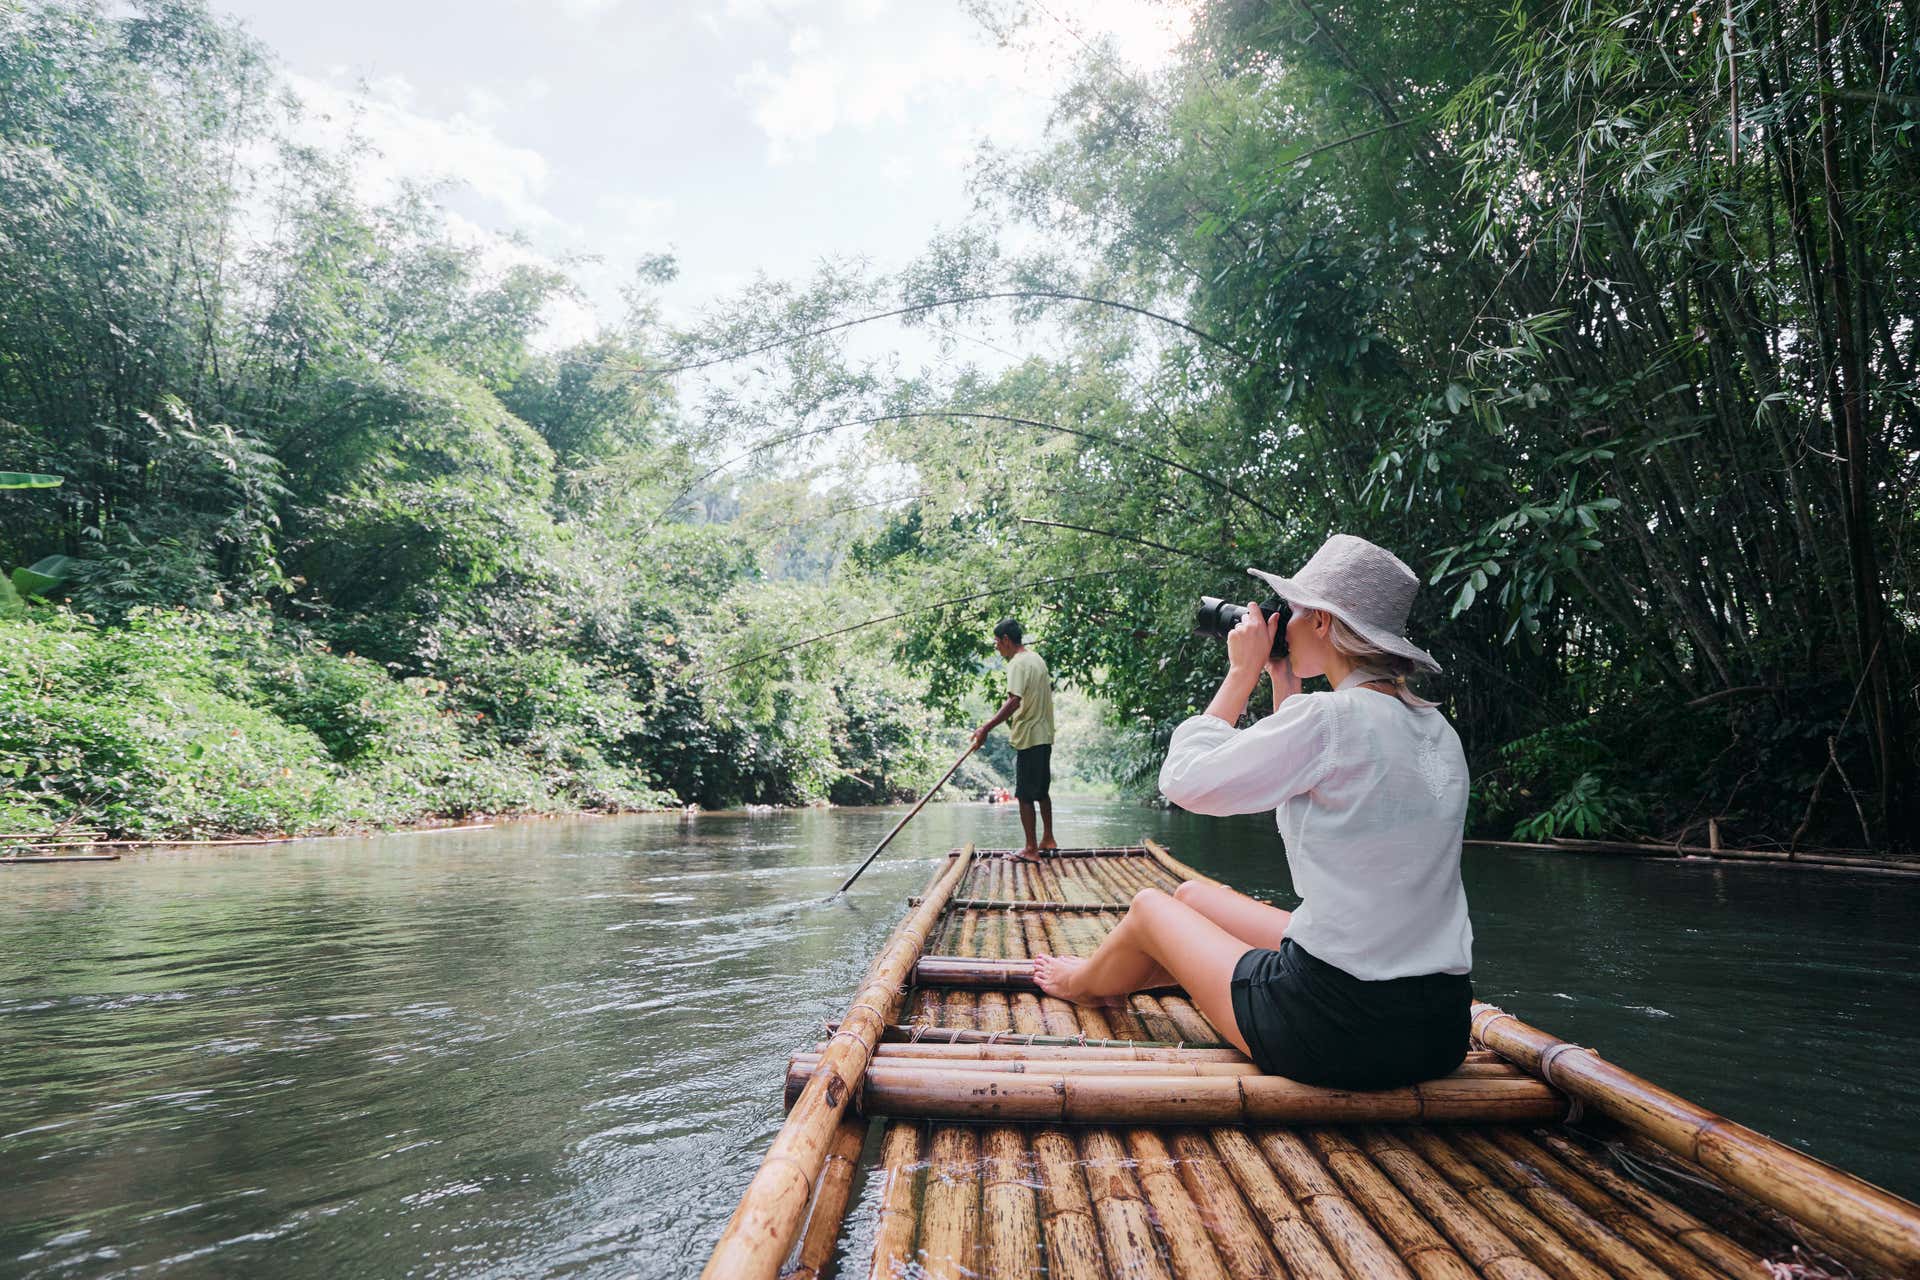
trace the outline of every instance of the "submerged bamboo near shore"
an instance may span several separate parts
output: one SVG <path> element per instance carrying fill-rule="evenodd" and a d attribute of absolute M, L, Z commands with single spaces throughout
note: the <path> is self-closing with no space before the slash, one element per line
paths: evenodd
<path fill-rule="evenodd" d="M 845 1030 L 873 1031 L 857 1073 L 846 1076 L 833 1131 L 838 1152 L 876 1115 L 884 1125 L 870 1203 L 877 1213 L 869 1277 L 1273 1277 L 1277 1280 L 1782 1280 L 1770 1263 L 1807 1280 L 1920 1276 L 1920 1253 L 1907 1255 L 1903 1224 L 1920 1209 L 1718 1118 L 1485 1005 L 1477 1010 L 1474 1042 L 1455 1074 L 1405 1089 L 1346 1093 L 1259 1074 L 1178 989 L 1133 994 L 1125 1003 L 1084 1008 L 1045 995 L 1030 984 L 1033 954 L 1088 955 L 1120 919 L 1119 903 L 1143 889 L 1174 890 L 1188 869 L 1165 851 L 1064 851 L 1035 864 L 994 857 L 950 861 L 909 919 L 932 942 L 900 967 L 882 1026 L 855 1014 L 789 1059 L 786 1086 L 797 1116 L 846 1045 Z M 822 1243 L 847 1206 L 841 1166 L 830 1154 L 812 1198 L 788 1194 L 798 1280 L 821 1278 L 831 1256 Z M 1654 1142 L 1677 1182 L 1639 1181 L 1614 1167 L 1614 1152 L 1632 1148 L 1636 1176 L 1654 1161 L 1635 1145 Z M 1562 1120 L 1571 1098 L 1588 1111 L 1577 1128 Z M 1728 1172 L 1749 1158 L 1751 1194 Z"/>

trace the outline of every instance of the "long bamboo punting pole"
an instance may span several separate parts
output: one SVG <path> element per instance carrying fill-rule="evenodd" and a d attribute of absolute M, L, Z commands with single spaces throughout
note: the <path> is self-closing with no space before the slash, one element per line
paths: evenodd
<path fill-rule="evenodd" d="M 926 895 L 926 901 L 894 929 L 814 1073 L 767 1152 L 714 1249 L 703 1275 L 718 1278 L 774 1276 L 797 1236 L 832 1137 L 883 1032 L 898 1012 L 905 983 L 945 902 L 971 865 L 971 847 L 941 867 Z"/>
<path fill-rule="evenodd" d="M 1920 1274 L 1920 1206 L 1721 1117 L 1608 1062 L 1590 1050 L 1556 1038 L 1491 1005 L 1476 1004 L 1472 1027 L 1476 1038 L 1532 1074 L 1840 1244 L 1902 1274 Z"/>
<path fill-rule="evenodd" d="M 923 808 L 960 767 L 965 760 L 976 748 L 977 744 L 970 742 L 950 767 L 933 786 L 875 847 L 836 892 L 845 893 L 878 855 Z"/>
<path fill-rule="evenodd" d="M 1032 1063 L 1028 1071 L 953 1069 L 944 1064 L 894 1059 L 871 1064 L 855 1091 L 865 1114 L 989 1122 L 1132 1123 L 1149 1117 L 1157 1124 L 1396 1122 L 1494 1122 L 1551 1120 L 1565 1114 L 1565 1100 L 1533 1078 L 1473 1077 L 1433 1081 L 1400 1089 L 1354 1092 L 1326 1089 L 1272 1076 L 1081 1074 Z"/>

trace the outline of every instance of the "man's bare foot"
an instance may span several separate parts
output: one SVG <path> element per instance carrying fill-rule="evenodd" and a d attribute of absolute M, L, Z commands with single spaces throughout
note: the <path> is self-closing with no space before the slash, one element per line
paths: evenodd
<path fill-rule="evenodd" d="M 1039 847 L 1030 845 L 1008 855 L 1010 860 L 1028 862 L 1036 862 L 1040 860 Z"/>
<path fill-rule="evenodd" d="M 1085 963 L 1084 959 L 1073 957 L 1061 957 L 1042 954 L 1034 958 L 1033 965 L 1035 981 L 1046 994 L 1070 1001 L 1077 1001 L 1079 997 L 1075 988 L 1075 980 Z"/>
<path fill-rule="evenodd" d="M 1057 851 L 1059 847 L 1056 841 L 1053 837 L 1049 836 L 1041 840 L 1038 848 L 1043 851 Z"/>

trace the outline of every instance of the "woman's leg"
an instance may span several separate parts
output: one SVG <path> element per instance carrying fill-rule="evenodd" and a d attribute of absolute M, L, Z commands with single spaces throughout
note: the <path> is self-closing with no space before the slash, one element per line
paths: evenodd
<path fill-rule="evenodd" d="M 1128 912 L 1091 957 L 1081 962 L 1044 956 L 1035 959 L 1035 978 L 1047 993 L 1073 1000 L 1096 1000 L 1138 990 L 1163 974 L 1184 989 L 1215 1029 L 1244 1052 L 1248 1047 L 1233 1014 L 1231 990 L 1232 971 L 1250 946 L 1191 907 L 1158 889 L 1145 889 L 1136 894 Z"/>
<path fill-rule="evenodd" d="M 1250 946 L 1278 950 L 1290 920 L 1291 912 L 1268 905 L 1221 884 L 1189 879 L 1178 886 L 1175 897 Z"/>

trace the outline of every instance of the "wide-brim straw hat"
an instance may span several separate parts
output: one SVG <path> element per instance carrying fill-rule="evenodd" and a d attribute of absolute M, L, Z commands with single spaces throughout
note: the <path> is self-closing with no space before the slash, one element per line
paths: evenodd
<path fill-rule="evenodd" d="M 1442 668 L 1432 656 L 1405 638 L 1406 623 L 1420 581 L 1410 567 L 1386 549 L 1354 535 L 1336 534 L 1328 538 L 1298 573 L 1291 578 L 1251 568 L 1247 572 L 1265 581 L 1293 608 L 1325 610 L 1378 648 L 1405 657 L 1438 674 Z"/>

